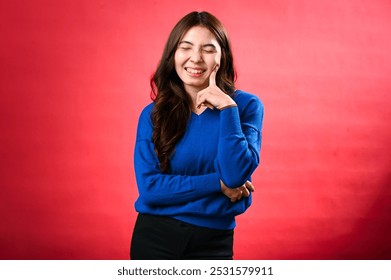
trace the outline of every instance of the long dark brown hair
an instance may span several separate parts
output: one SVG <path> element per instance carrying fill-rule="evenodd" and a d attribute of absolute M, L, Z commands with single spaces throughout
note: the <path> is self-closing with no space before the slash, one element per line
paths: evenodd
<path fill-rule="evenodd" d="M 155 151 L 160 162 L 160 168 L 163 173 L 170 173 L 170 158 L 174 151 L 175 146 L 184 134 L 187 123 L 191 115 L 192 105 L 192 101 L 189 95 L 185 91 L 183 83 L 177 74 L 175 68 L 175 53 L 181 39 L 188 30 L 195 26 L 202 26 L 207 28 L 216 38 L 221 48 L 222 53 L 220 65 L 216 78 L 216 83 L 219 88 L 229 95 L 233 94 L 236 75 L 233 64 L 233 58 L 230 43 L 225 29 L 219 20 L 208 12 L 191 12 L 182 18 L 175 26 L 171 32 L 167 41 L 159 64 L 155 73 L 151 79 L 151 97 L 154 102 L 154 107 L 151 113 L 151 117 L 154 128 L 152 138 L 154 145 Z"/>

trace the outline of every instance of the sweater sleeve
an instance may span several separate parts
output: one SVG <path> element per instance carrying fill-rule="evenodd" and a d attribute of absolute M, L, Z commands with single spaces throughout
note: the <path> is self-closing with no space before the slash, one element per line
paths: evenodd
<path fill-rule="evenodd" d="M 146 212 L 158 213 L 161 215 L 176 215 L 187 214 L 199 216 L 223 217 L 239 215 L 243 213 L 249 208 L 252 203 L 252 197 L 243 198 L 239 201 L 233 203 L 226 197 L 222 194 L 215 194 L 213 195 L 207 196 L 199 199 L 195 201 L 191 201 L 187 203 L 183 204 L 173 205 L 175 204 L 165 205 L 144 205 L 143 208 Z"/>
<path fill-rule="evenodd" d="M 237 101 L 238 107 L 227 108 L 221 111 L 220 116 L 220 131 L 218 151 L 218 155 L 215 164 L 216 169 L 220 175 L 221 179 L 227 187 L 235 188 L 242 185 L 249 179 L 256 168 L 259 164 L 260 160 L 260 153 L 262 134 L 262 125 L 264 108 L 260 100 L 255 96 L 246 94 L 251 97 L 244 105 L 242 100 Z"/>
<path fill-rule="evenodd" d="M 139 194 L 139 198 L 145 205 L 154 206 L 160 206 L 184 204 L 212 194 L 220 192 L 220 183 L 219 175 L 216 173 L 194 176 L 177 175 L 169 174 L 163 174 L 160 170 L 159 162 L 154 150 L 154 146 L 152 140 L 152 124 L 150 118 L 150 110 L 144 110 L 141 115 L 139 120 L 134 156 L 134 165 Z"/>

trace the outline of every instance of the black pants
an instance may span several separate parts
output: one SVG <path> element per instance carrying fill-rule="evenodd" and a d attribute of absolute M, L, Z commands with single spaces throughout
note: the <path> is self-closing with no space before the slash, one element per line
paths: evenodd
<path fill-rule="evenodd" d="M 195 226 L 169 217 L 158 216 L 139 214 L 134 229 L 131 245 L 130 257 L 134 260 L 164 260 L 195 259 L 216 259 L 214 260 L 232 259 L 233 255 L 233 230 L 218 230 Z"/>

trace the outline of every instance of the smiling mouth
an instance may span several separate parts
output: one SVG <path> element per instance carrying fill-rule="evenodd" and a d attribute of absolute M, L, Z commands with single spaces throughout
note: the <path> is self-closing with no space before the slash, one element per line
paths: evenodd
<path fill-rule="evenodd" d="M 197 69 L 193 68 L 185 67 L 185 69 L 188 73 L 193 74 L 194 74 L 198 75 L 203 73 L 207 70 L 205 69 Z"/>

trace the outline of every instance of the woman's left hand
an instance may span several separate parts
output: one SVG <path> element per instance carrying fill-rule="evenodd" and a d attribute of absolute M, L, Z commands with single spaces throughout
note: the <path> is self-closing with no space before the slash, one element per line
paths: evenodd
<path fill-rule="evenodd" d="M 197 95 L 197 102 L 196 107 L 199 108 L 202 106 L 205 106 L 211 109 L 215 108 L 220 109 L 224 107 L 236 104 L 232 98 L 221 90 L 216 84 L 216 74 L 218 70 L 218 64 L 215 68 L 211 73 L 209 79 L 209 86 L 201 91 Z"/>
<path fill-rule="evenodd" d="M 235 188 L 228 188 L 220 179 L 220 184 L 222 193 L 229 198 L 231 202 L 235 202 L 238 201 L 244 197 L 248 197 L 250 196 L 250 192 L 254 192 L 255 190 L 254 186 L 253 185 L 250 181 L 246 181 L 242 186 Z"/>

